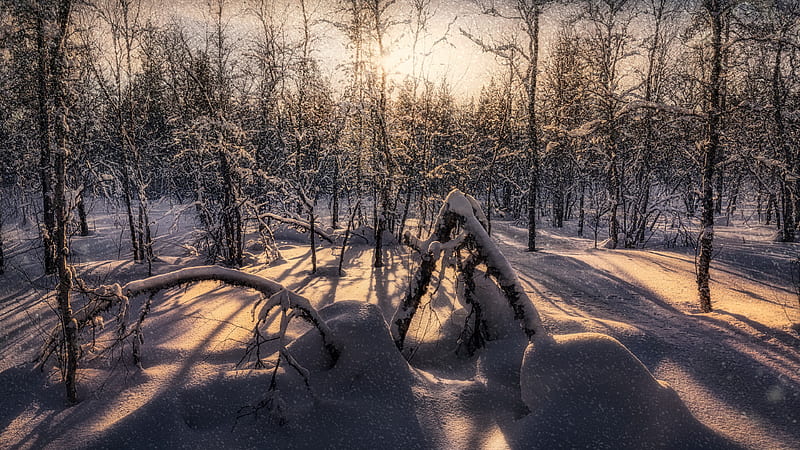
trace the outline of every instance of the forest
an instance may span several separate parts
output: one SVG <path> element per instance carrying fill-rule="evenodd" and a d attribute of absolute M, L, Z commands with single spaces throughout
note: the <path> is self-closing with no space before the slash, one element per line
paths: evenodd
<path fill-rule="evenodd" d="M 0 396 L 0 448 L 179 447 L 187 446 L 320 448 L 797 448 L 800 389 L 800 147 L 800 3 L 790 0 L 233 0 L 0 0 Z"/>

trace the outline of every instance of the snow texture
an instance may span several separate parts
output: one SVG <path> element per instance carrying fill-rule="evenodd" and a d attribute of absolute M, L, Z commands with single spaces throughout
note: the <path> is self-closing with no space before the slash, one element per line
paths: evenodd
<path fill-rule="evenodd" d="M 346 250 L 347 277 L 309 276 L 308 244 L 279 241 L 284 260 L 245 269 L 256 274 L 209 267 L 187 270 L 202 263 L 170 242 L 189 242 L 193 221 L 188 217 L 155 244 L 159 259 L 152 268 L 165 276 L 141 281 L 147 269 L 119 258 L 119 232 L 113 215 L 96 214 L 96 229 L 90 238 L 74 236 L 72 257 L 78 274 L 89 284 L 109 286 L 95 292 L 110 297 L 128 296 L 133 309 L 142 304 L 146 291 L 171 285 L 153 296 L 152 310 L 142 329 L 148 345 L 141 370 L 117 359 L 117 354 L 101 357 L 88 345 L 79 373 L 80 404 L 67 409 L 57 369 L 41 374 L 28 364 L 55 318 L 42 298 L 47 293 L 20 273 L 36 274 L 40 263 L 21 243 L 37 240 L 37 230 L 11 226 L 7 235 L 10 268 L 0 281 L 0 448 L 517 448 L 797 448 L 800 390 L 797 326 L 800 314 L 790 277 L 796 246 L 769 242 L 773 227 L 714 227 L 722 251 L 715 258 L 715 313 L 697 313 L 693 253 L 684 249 L 593 250 L 593 240 L 576 237 L 574 229 L 540 228 L 540 253 L 525 252 L 525 229 L 495 219 L 491 241 L 517 286 L 533 304 L 551 335 L 537 332 L 532 342 L 520 331 L 495 278 L 476 271 L 476 292 L 487 309 L 491 339 L 471 357 L 456 356 L 453 342 L 464 323 L 465 311 L 454 302 L 458 289 L 449 275 L 440 280 L 428 312 L 433 318 L 411 330 L 417 350 L 408 362 L 395 346 L 385 319 L 396 309 L 416 265 L 402 248 L 387 247 L 387 268 L 371 270 L 371 247 L 357 244 Z M 292 304 L 315 311 L 341 353 L 336 360 L 325 349 L 320 332 L 300 320 L 284 324 L 284 341 L 264 344 L 265 369 L 237 366 L 253 328 L 251 312 L 256 303 L 290 313 Z M 284 345 L 308 379 L 283 362 L 276 372 L 277 388 L 268 392 L 275 360 Z M 477 217 L 470 229 L 481 229 L 475 206 L 467 196 L 453 201 L 454 207 Z M 171 206 L 155 203 L 152 216 L 169 229 Z M 321 269 L 336 267 L 339 249 L 319 252 Z M 98 345 L 113 336 L 115 326 L 107 319 L 104 329 L 96 329 Z M 271 334 L 281 331 L 280 320 L 268 319 L 263 325 Z M 237 289 L 203 279 L 220 279 L 254 289 Z M 425 335 L 426 322 L 442 329 Z M 431 240 L 423 248 L 437 250 Z"/>
<path fill-rule="evenodd" d="M 525 351 L 520 378 L 522 399 L 531 411 L 530 415 L 520 422 L 530 425 L 523 439 L 546 448 L 708 448 L 721 446 L 724 442 L 695 420 L 672 387 L 655 379 L 641 362 L 626 348 L 610 336 L 594 333 L 577 333 L 565 335 L 555 335 L 552 340 L 543 340 L 529 344 Z"/>

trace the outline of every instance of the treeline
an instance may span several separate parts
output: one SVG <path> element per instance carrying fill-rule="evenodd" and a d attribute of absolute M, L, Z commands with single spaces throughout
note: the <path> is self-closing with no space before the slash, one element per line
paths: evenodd
<path fill-rule="evenodd" d="M 433 219 L 443 196 L 454 186 L 481 199 L 489 216 L 513 218 L 529 224 L 528 249 L 536 250 L 536 221 L 559 227 L 576 219 L 579 234 L 595 235 L 606 226 L 612 247 L 645 246 L 658 223 L 684 224 L 687 217 L 701 217 L 701 259 L 710 258 L 714 218 L 731 217 L 744 196 L 758 200 L 760 221 L 777 225 L 784 241 L 793 241 L 800 216 L 799 99 L 800 4 L 792 0 L 737 1 L 733 0 L 586 0 L 563 4 L 543 0 L 473 1 L 464 6 L 494 26 L 475 30 L 465 20 L 453 19 L 446 35 L 433 36 L 431 22 L 448 10 L 432 0 L 359 0 L 274 2 L 269 0 L 200 2 L 204 22 L 162 19 L 140 0 L 3 0 L 0 12 L 0 178 L 4 195 L 0 212 L 0 269 L 2 265 L 2 224 L 29 203 L 40 226 L 46 272 L 58 271 L 58 232 L 88 234 L 86 198 L 104 196 L 120 202 L 134 261 L 153 261 L 150 200 L 170 196 L 193 208 L 205 234 L 207 258 L 233 266 L 242 266 L 247 232 L 266 232 L 270 214 L 303 222 L 314 240 L 316 227 L 369 227 L 378 250 L 389 233 L 400 237 L 414 217 L 422 228 Z M 425 77 L 433 45 L 446 45 L 455 35 L 467 38 L 469 48 L 451 50 L 493 54 L 498 64 L 490 81 L 468 98 L 456 97 L 450 80 Z M 381 64 L 398 44 L 413 46 L 411 70 L 402 76 Z M 340 39 L 346 54 L 340 67 L 325 67 L 320 42 Z M 232 17 L 249 17 L 247 34 L 232 25 Z M 375 252 L 375 267 L 383 264 L 380 250 Z"/>

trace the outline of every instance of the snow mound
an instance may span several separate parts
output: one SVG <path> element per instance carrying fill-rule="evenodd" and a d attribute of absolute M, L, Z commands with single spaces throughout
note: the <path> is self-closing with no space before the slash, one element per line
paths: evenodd
<path fill-rule="evenodd" d="M 330 382 L 341 381 L 340 386 L 349 386 L 355 393 L 362 389 L 375 390 L 398 383 L 408 385 L 413 379 L 411 368 L 399 352 L 390 335 L 388 326 L 378 306 L 360 301 L 340 301 L 320 309 L 319 314 L 328 325 L 340 354 L 334 366 L 328 371 L 325 367 L 330 367 L 331 361 L 323 349 L 321 338 L 316 330 L 311 330 L 300 337 L 288 347 L 289 351 L 302 364 L 310 370 L 328 378 Z"/>
<path fill-rule="evenodd" d="M 400 354 L 390 336 L 388 327 L 377 305 L 353 301 L 335 302 L 319 312 L 330 328 L 341 354 L 335 364 L 324 350 L 318 330 L 312 328 L 288 346 L 290 353 L 310 371 L 308 387 L 295 370 L 281 365 L 275 391 L 268 391 L 272 369 L 229 371 L 210 376 L 202 382 L 164 392 L 106 431 L 101 440 L 91 444 L 104 448 L 356 448 L 430 448 L 417 418 L 413 390 L 415 378 L 410 367 Z M 268 407 L 255 411 L 251 409 L 267 397 L 280 402 L 280 411 L 273 411 Z"/>
<path fill-rule="evenodd" d="M 488 335 L 488 340 L 503 339 L 514 337 L 524 337 L 510 307 L 503 293 L 494 281 L 482 269 L 476 269 L 474 278 L 475 286 L 475 298 L 480 302 L 483 313 L 483 319 L 486 323 Z M 459 287 L 463 290 L 463 282 Z"/>
<path fill-rule="evenodd" d="M 517 423 L 520 442 L 535 442 L 542 448 L 717 448 L 729 446 L 695 419 L 673 389 L 663 381 L 656 380 L 639 360 L 617 340 L 595 332 L 553 336 L 549 339 L 538 339 L 526 348 L 522 364 L 520 379 L 522 399 L 532 413 Z"/>
<path fill-rule="evenodd" d="M 378 306 L 360 301 L 340 301 L 321 309 L 319 313 L 329 326 L 340 354 L 332 368 L 328 357 L 322 351 L 321 339 L 316 330 L 310 330 L 290 345 L 289 350 L 301 364 L 310 370 L 310 383 L 314 398 L 314 408 L 303 417 L 292 421 L 287 426 L 297 432 L 286 435 L 281 445 L 290 448 L 430 448 L 417 418 L 413 390 L 415 378 L 411 368 L 396 347 L 390 335 L 388 326 Z M 279 387 L 287 380 L 279 380 Z"/>

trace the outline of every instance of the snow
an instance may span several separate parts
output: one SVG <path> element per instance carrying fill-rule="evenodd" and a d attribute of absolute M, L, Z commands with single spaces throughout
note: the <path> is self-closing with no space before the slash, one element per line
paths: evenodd
<path fill-rule="evenodd" d="M 35 372 L 29 363 L 55 319 L 47 304 L 40 301 L 50 281 L 38 274 L 36 252 L 25 246 L 37 231 L 9 226 L 6 238 L 10 269 L 0 279 L 0 445 L 4 448 L 448 448 L 796 448 L 800 438 L 800 346 L 794 324 L 800 323 L 800 310 L 791 277 L 797 246 L 769 241 L 770 227 L 715 226 L 717 253 L 711 267 L 715 313 L 698 313 L 692 249 L 595 250 L 593 240 L 576 237 L 573 229 L 540 228 L 539 252 L 525 252 L 525 229 L 495 219 L 490 241 L 537 312 L 549 338 L 529 341 L 519 329 L 495 282 L 479 273 L 476 293 L 489 307 L 491 340 L 472 357 L 456 356 L 456 339 L 466 316 L 450 269 L 440 276 L 409 332 L 410 362 L 397 351 L 387 324 L 418 265 L 407 250 L 396 245 L 385 248 L 387 267 L 371 269 L 371 245 L 357 243 L 345 253 L 346 276 L 334 276 L 340 249 L 324 244 L 318 250 L 321 275 L 311 275 L 308 240 L 277 241 L 284 260 L 247 267 L 231 276 L 238 280 L 273 280 L 286 295 L 272 298 L 278 305 L 263 325 L 272 333 L 280 331 L 281 299 L 304 298 L 328 328 L 340 353 L 334 365 L 316 328 L 296 319 L 285 325 L 285 349 L 307 372 L 308 380 L 283 361 L 278 369 L 274 392 L 269 387 L 280 342 L 263 344 L 264 369 L 254 369 L 252 362 L 237 365 L 252 334 L 252 305 L 266 303 L 258 291 L 203 280 L 159 291 L 142 329 L 145 340 L 141 370 L 129 361 L 129 351 L 84 359 L 78 377 L 80 404 L 67 408 L 57 371 Z M 146 267 L 128 262 L 115 211 L 97 202 L 92 210 L 93 236 L 73 239 L 73 259 L 83 280 L 90 286 L 108 285 L 107 294 L 145 290 Z M 161 274 L 203 266 L 202 258 L 186 255 L 177 242 L 191 242 L 191 216 L 170 231 L 172 206 L 154 202 L 152 214 L 159 222 L 154 271 Z M 476 218 L 469 231 L 480 228 L 473 203 L 466 195 L 452 206 Z M 98 351 L 117 326 L 107 318 L 105 329 L 97 331 Z M 221 268 L 201 268 L 178 273 L 219 275 Z M 131 296 L 131 311 L 136 311 L 145 296 Z"/>
<path fill-rule="evenodd" d="M 560 447 L 631 448 L 712 448 L 732 445 L 707 429 L 694 418 L 676 393 L 668 384 L 656 380 L 639 360 L 617 340 L 606 335 L 595 333 L 555 335 L 552 340 L 543 340 L 527 345 L 521 370 L 521 385 L 522 399 L 531 411 L 517 426 L 524 429 L 523 442 L 533 441 L 545 448 Z"/>

